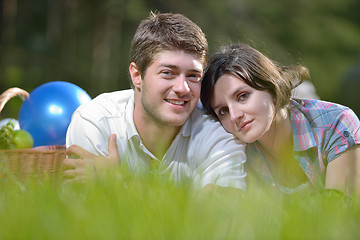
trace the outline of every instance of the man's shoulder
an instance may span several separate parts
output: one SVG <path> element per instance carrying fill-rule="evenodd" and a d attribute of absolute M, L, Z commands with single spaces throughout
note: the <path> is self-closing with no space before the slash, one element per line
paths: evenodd
<path fill-rule="evenodd" d="M 127 89 L 129 90 L 124 90 L 105 93 L 100 94 L 91 101 L 81 105 L 76 111 L 76 113 L 85 116 L 100 118 L 104 116 L 111 116 L 115 114 L 120 114 L 125 112 L 126 106 L 128 102 L 132 99 L 133 95 L 133 89 Z"/>
<path fill-rule="evenodd" d="M 131 89 L 126 89 L 128 90 L 123 90 L 105 93 L 103 93 L 94 98 L 92 102 L 103 105 L 109 104 L 126 104 L 133 95 L 134 93 L 135 92 Z"/>
<path fill-rule="evenodd" d="M 209 116 L 205 111 L 200 109 L 196 107 L 192 113 L 190 117 L 192 128 L 193 129 L 201 129 L 205 126 L 203 125 L 216 125 L 220 123 L 214 118 L 210 115 Z"/>
<path fill-rule="evenodd" d="M 207 169 L 210 171 L 209 165 L 218 166 L 222 164 L 230 163 L 239 166 L 243 164 L 246 158 L 244 153 L 245 145 L 233 135 L 224 129 L 219 121 L 206 113 L 199 109 L 195 109 L 191 116 L 191 134 L 189 144 L 188 154 L 189 158 L 195 159 L 198 165 L 199 169 Z M 222 159 L 222 162 L 217 160 Z"/>
<path fill-rule="evenodd" d="M 206 114 L 203 110 L 196 108 L 195 109 L 191 115 L 191 130 L 192 138 L 198 137 L 199 138 L 204 138 L 201 140 L 205 142 L 205 138 L 209 138 L 207 140 L 216 140 L 217 139 L 226 137 L 227 138 L 233 138 L 233 135 L 227 132 L 226 131 L 222 126 L 220 122 L 212 116 L 208 114 Z"/>

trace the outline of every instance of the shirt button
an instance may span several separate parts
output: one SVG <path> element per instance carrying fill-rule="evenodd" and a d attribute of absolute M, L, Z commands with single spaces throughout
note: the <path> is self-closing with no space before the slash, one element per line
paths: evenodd
<path fill-rule="evenodd" d="M 348 131 L 344 131 L 343 134 L 344 137 L 349 137 L 349 135 L 350 135 Z"/>

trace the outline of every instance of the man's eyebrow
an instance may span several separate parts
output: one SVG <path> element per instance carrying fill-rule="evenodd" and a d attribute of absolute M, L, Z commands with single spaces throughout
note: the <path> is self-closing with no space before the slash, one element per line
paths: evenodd
<path fill-rule="evenodd" d="M 168 64 L 161 64 L 160 67 L 166 67 L 174 69 L 179 69 L 181 68 L 176 65 Z M 190 71 L 195 71 L 193 72 L 203 73 L 203 70 L 197 69 L 198 68 L 194 68 L 189 70 Z"/>
<path fill-rule="evenodd" d="M 197 72 L 202 74 L 203 72 L 203 70 L 197 69 L 192 69 L 191 71 Z"/>
<path fill-rule="evenodd" d="M 165 67 L 177 69 L 180 68 L 178 66 L 169 64 L 163 64 L 159 66 L 161 67 Z"/>

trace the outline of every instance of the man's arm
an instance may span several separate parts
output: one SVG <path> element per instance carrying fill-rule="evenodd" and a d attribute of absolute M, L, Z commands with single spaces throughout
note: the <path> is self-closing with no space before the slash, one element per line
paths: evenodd
<path fill-rule="evenodd" d="M 94 154 L 77 145 L 73 145 L 67 148 L 66 153 L 70 157 L 65 159 L 63 162 L 64 172 L 64 177 L 66 182 L 79 181 L 84 180 L 87 176 L 95 171 L 100 171 L 105 168 L 116 165 L 120 164 L 120 157 L 118 151 L 116 140 L 116 135 L 112 134 L 109 139 L 108 150 L 108 157 L 100 156 Z"/>
<path fill-rule="evenodd" d="M 99 155 L 107 156 L 108 145 L 107 142 L 109 138 L 110 134 L 108 130 L 98 122 L 96 118 L 92 119 L 91 117 L 84 118 L 81 113 L 77 111 L 73 114 L 72 119 L 68 128 L 66 136 L 66 146 L 69 147 L 73 145 L 77 145 L 94 154 Z"/>

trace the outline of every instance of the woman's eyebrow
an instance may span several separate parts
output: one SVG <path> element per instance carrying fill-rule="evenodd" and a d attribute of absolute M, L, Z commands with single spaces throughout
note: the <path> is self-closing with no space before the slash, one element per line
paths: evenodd
<path fill-rule="evenodd" d="M 232 93 L 231 96 L 233 96 L 237 94 L 237 93 L 242 91 L 248 87 L 246 86 L 240 86 L 240 87 L 235 89 Z M 219 104 L 214 107 L 212 108 L 215 110 L 221 106 L 223 104 Z"/>
<path fill-rule="evenodd" d="M 214 108 L 213 106 L 214 111 L 223 105 L 221 104 L 216 105 Z"/>

